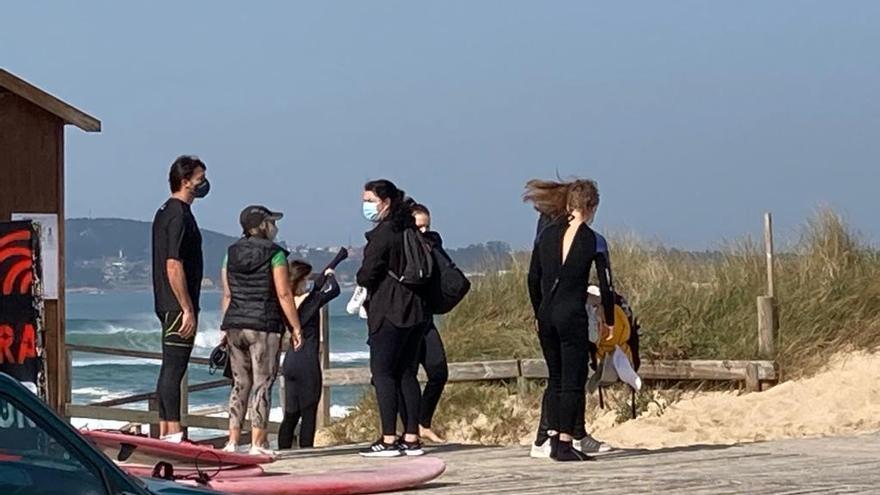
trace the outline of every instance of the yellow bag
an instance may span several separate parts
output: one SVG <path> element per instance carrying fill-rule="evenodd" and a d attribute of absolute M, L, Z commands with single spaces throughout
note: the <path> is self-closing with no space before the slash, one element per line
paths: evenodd
<path fill-rule="evenodd" d="M 631 335 L 631 327 L 626 313 L 620 305 L 614 305 L 614 325 L 612 334 L 606 338 L 602 338 L 600 333 L 600 337 L 597 343 L 597 357 L 600 362 L 606 356 L 610 356 L 614 351 L 616 346 L 620 347 L 622 351 L 626 354 L 631 363 L 633 362 L 632 352 L 628 343 Z M 604 322 L 604 320 L 599 321 Z"/>

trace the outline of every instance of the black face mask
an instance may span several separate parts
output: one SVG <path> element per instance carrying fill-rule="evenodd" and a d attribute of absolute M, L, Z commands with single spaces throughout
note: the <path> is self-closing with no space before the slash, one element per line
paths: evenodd
<path fill-rule="evenodd" d="M 193 194 L 195 198 L 204 198 L 209 194 L 210 190 L 210 181 L 206 178 L 193 189 Z"/>

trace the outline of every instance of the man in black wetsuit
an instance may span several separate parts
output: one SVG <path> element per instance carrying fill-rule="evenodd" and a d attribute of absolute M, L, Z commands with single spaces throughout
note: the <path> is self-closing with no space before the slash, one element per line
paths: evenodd
<path fill-rule="evenodd" d="M 172 165 L 169 174 L 169 183 L 172 195 L 157 211 L 152 226 L 153 285 L 155 309 L 162 328 L 162 362 L 157 387 L 160 423 L 160 437 L 173 441 L 182 440 L 182 430 L 180 422 L 180 385 L 187 368 L 198 324 L 200 289 L 203 276 L 202 239 L 198 225 L 190 208 L 195 199 L 205 197 L 211 188 L 206 176 L 206 166 L 198 157 L 185 155 L 177 158 Z"/>

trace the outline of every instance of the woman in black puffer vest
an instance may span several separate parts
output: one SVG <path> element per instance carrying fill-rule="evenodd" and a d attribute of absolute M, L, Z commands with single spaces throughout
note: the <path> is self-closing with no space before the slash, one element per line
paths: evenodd
<path fill-rule="evenodd" d="M 302 330 L 290 285 L 287 258 L 288 252 L 274 242 L 278 229 L 274 223 L 284 215 L 273 212 L 262 206 L 248 206 L 241 214 L 240 220 L 244 236 L 229 248 L 222 272 L 223 289 L 222 318 L 223 341 L 227 344 L 233 380 L 229 406 L 229 441 L 224 450 L 233 452 L 237 449 L 244 420 L 252 395 L 252 439 L 251 454 L 266 454 L 268 446 L 267 438 L 272 387 L 278 370 L 282 337 L 286 329 L 291 329 L 291 347 L 298 350 L 302 344 Z"/>

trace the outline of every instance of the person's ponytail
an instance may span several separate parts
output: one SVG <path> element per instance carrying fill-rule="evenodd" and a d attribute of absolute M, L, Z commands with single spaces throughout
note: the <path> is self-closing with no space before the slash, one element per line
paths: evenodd
<path fill-rule="evenodd" d="M 527 182 L 523 196 L 523 201 L 533 203 L 535 209 L 555 220 L 567 216 L 572 208 L 584 211 L 597 207 L 599 203 L 599 195 L 597 183 L 593 180 L 576 178 L 566 182 L 534 179 Z"/>
<path fill-rule="evenodd" d="M 555 220 L 567 215 L 567 207 L 569 191 L 569 183 L 537 179 L 533 179 L 527 182 L 523 196 L 523 201 L 532 203 L 537 211 L 546 215 Z"/>

